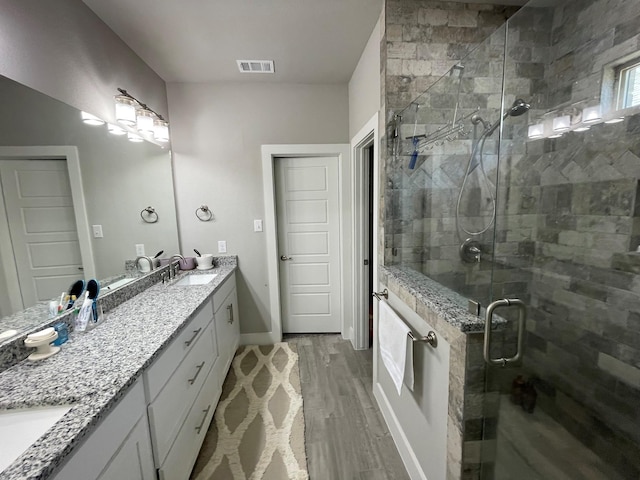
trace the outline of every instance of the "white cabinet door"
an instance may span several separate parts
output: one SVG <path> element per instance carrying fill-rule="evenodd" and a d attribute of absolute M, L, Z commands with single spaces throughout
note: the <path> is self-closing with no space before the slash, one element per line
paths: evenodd
<path fill-rule="evenodd" d="M 216 332 L 219 354 L 218 378 L 221 386 L 224 381 L 239 343 L 239 323 L 236 288 L 232 289 L 220 305 L 216 307 L 215 320 Z"/>
<path fill-rule="evenodd" d="M 122 480 L 151 479 L 155 478 L 155 473 L 149 436 L 143 384 L 139 379 L 105 418 L 100 423 L 52 479 L 59 480 L 91 480 L 107 474 L 104 478 Z M 113 465 L 113 472 L 121 472 L 131 467 L 132 472 L 117 477 L 110 472 Z M 128 450 L 134 450 L 133 454 Z"/>
<path fill-rule="evenodd" d="M 152 458 L 152 454 L 146 417 L 142 416 L 118 451 L 98 478 L 98 480 L 121 480 L 125 479 L 130 480 L 138 479 L 143 480 L 155 480 L 156 474 Z"/>

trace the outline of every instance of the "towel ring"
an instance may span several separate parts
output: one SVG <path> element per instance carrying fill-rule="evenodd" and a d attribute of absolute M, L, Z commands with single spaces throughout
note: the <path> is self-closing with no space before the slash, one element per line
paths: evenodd
<path fill-rule="evenodd" d="M 140 215 L 142 219 L 145 223 L 156 223 L 158 220 L 158 215 L 154 208 L 153 209 L 150 205 L 140 212 Z"/>
<path fill-rule="evenodd" d="M 204 222 L 212 220 L 213 216 L 212 212 L 207 205 L 203 204 L 198 208 L 196 209 L 195 214 L 196 216 L 199 220 Z"/>

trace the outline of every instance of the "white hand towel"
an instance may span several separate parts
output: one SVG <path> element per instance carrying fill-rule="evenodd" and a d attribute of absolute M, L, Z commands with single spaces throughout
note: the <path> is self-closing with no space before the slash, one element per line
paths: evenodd
<path fill-rule="evenodd" d="M 413 390 L 413 343 L 408 336 L 410 329 L 389 305 L 384 301 L 380 301 L 379 312 L 378 332 L 380 351 L 383 362 L 389 373 L 400 396 L 402 385 L 405 380 L 408 387 Z"/>

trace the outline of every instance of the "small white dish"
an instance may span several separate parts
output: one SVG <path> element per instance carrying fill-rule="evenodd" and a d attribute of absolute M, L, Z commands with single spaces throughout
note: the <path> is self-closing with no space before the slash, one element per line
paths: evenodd
<path fill-rule="evenodd" d="M 49 327 L 37 332 L 27 335 L 27 339 L 35 340 L 39 340 L 46 339 L 51 337 L 56 333 L 54 328 L 53 327 Z"/>
<path fill-rule="evenodd" d="M 214 268 L 215 267 L 213 265 L 207 266 L 202 265 L 204 266 L 197 266 L 196 269 L 199 270 L 210 270 Z"/>
<path fill-rule="evenodd" d="M 35 352 L 29 355 L 27 358 L 30 361 L 38 361 L 43 360 L 52 356 L 58 353 L 61 349 L 59 346 L 51 346 L 49 350 L 49 351 L 44 352 L 40 353 L 41 352 Z"/>
<path fill-rule="evenodd" d="M 59 352 L 61 347 L 51 345 L 51 342 L 55 341 L 58 337 L 58 332 L 53 329 L 53 334 L 48 337 L 38 338 L 35 339 L 27 337 L 24 341 L 25 346 L 31 348 L 36 348 L 36 352 L 32 353 L 26 358 L 31 361 L 36 361 L 43 360 Z"/>

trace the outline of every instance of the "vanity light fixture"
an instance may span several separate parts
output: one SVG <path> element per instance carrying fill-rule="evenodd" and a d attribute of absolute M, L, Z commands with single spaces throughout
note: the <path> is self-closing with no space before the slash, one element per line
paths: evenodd
<path fill-rule="evenodd" d="M 81 118 L 84 123 L 93 126 L 98 126 L 102 125 L 106 122 L 98 117 L 86 112 L 82 111 L 81 112 Z"/>
<path fill-rule="evenodd" d="M 562 132 L 569 131 L 571 124 L 571 115 L 562 115 L 564 116 L 555 117 L 553 120 L 553 131 L 557 133 Z M 550 136 L 549 138 L 555 138 Z"/>
<path fill-rule="evenodd" d="M 582 115 L 582 123 L 594 123 L 602 120 L 601 108 L 600 104 L 595 106 L 589 107 L 584 108 Z"/>
<path fill-rule="evenodd" d="M 126 130 L 114 124 L 109 123 L 107 126 L 109 133 L 120 136 L 120 135 L 124 135 L 128 132 Z"/>
<path fill-rule="evenodd" d="M 544 126 L 542 123 L 538 123 L 540 124 L 529 125 L 528 130 L 528 138 L 531 139 L 538 139 L 543 137 L 544 135 Z"/>
<path fill-rule="evenodd" d="M 152 136 L 154 140 L 161 142 L 169 142 L 169 135 L 168 122 L 159 114 L 123 89 L 118 88 L 119 95 L 115 95 L 116 117 L 117 121 L 127 126 L 136 128 L 140 134 L 148 137 Z M 143 141 L 141 140 L 132 140 L 137 135 L 129 134 L 129 139 L 133 141 Z"/>

